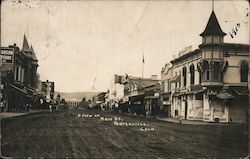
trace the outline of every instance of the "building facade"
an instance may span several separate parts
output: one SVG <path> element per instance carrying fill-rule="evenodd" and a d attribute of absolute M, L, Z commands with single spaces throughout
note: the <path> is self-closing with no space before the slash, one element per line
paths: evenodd
<path fill-rule="evenodd" d="M 41 82 L 41 92 L 43 93 L 45 102 L 49 103 L 54 101 L 55 87 L 55 82 L 54 82 L 47 80 L 43 82 Z"/>
<path fill-rule="evenodd" d="M 171 65 L 172 64 L 168 63 L 162 68 L 161 75 L 161 84 L 160 101 L 161 107 L 163 112 L 165 116 L 170 117 L 171 115 L 171 81 L 173 72 L 171 71 L 173 70 Z"/>
<path fill-rule="evenodd" d="M 179 118 L 193 120 L 201 120 L 209 122 L 225 122 L 242 123 L 246 122 L 246 118 L 248 102 L 248 80 L 249 64 L 247 59 L 249 58 L 249 45 L 243 44 L 224 43 L 224 36 L 226 35 L 222 30 L 217 19 L 214 11 L 212 11 L 206 27 L 203 33 L 199 34 L 202 38 L 202 42 L 196 50 L 180 54 L 178 58 L 172 59 L 171 64 L 172 66 L 163 70 L 162 73 L 167 72 L 171 68 L 172 73 L 168 73 L 162 80 L 164 84 L 171 75 L 170 85 L 170 89 L 164 90 L 163 94 L 169 94 L 170 100 L 165 100 L 171 102 L 171 116 L 175 118 Z"/>
<path fill-rule="evenodd" d="M 160 106 L 162 106 L 160 102 L 160 98 L 161 88 L 160 81 L 158 81 L 144 86 L 145 94 L 144 102 L 145 104 L 145 108 L 146 114 L 153 115 L 160 115 L 160 110 L 164 109 Z"/>
<path fill-rule="evenodd" d="M 108 100 L 107 104 L 111 109 L 112 105 L 113 105 L 117 102 L 123 101 L 122 100 L 124 97 L 124 85 L 122 83 L 122 76 L 118 75 L 115 75 L 110 86 L 108 94 Z"/>
<path fill-rule="evenodd" d="M 124 86 L 124 96 L 123 100 L 124 104 L 123 105 L 127 110 L 127 111 L 132 113 L 133 114 L 135 113 L 139 115 L 141 114 L 145 115 L 146 112 L 145 107 L 145 86 L 152 84 L 155 84 L 155 82 L 159 82 L 159 81 L 155 75 L 152 75 L 151 78 L 145 78 L 128 76 L 127 74 L 122 78 L 122 82 Z"/>
<path fill-rule="evenodd" d="M 36 100 L 36 96 L 38 77 L 37 75 L 38 61 L 32 46 L 30 47 L 27 40 L 24 34 L 23 45 L 22 51 L 15 44 L 8 47 L 1 47 L 1 53 L 2 55 L 6 53 L 6 50 L 12 50 L 13 60 L 11 56 L 1 59 L 7 64 L 9 60 L 9 64 L 2 68 L 3 99 L 5 103 L 6 110 L 15 110 L 21 108 L 26 104 L 34 105 L 37 101 Z"/>

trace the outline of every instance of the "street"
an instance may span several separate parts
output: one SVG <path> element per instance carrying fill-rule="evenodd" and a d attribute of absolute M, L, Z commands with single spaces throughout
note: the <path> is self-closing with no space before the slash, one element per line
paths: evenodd
<path fill-rule="evenodd" d="M 109 112 L 93 110 L 81 110 L 75 110 L 48 112 L 40 112 L 4 119 L 1 120 L 1 150 L 2 156 L 9 157 L 52 157 L 63 158 L 67 157 L 94 158 L 183 158 L 200 158 L 204 157 L 213 158 L 237 158 L 247 156 L 247 137 L 245 125 L 228 124 L 212 125 L 187 125 L 134 116 L 121 114 L 113 114 Z"/>

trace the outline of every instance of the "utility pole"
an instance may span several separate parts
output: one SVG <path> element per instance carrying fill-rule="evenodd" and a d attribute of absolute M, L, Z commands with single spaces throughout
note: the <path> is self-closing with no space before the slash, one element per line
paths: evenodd
<path fill-rule="evenodd" d="M 2 56 L 0 52 L 0 101 L 1 103 L 2 101 L 2 95 L 3 97 L 2 92 L 2 88 L 3 90 L 2 85 Z M 2 1 L 0 1 L 0 25 L 1 23 L 1 14 L 2 10 L 1 9 Z M 0 26 L 0 38 L 1 36 L 2 38 L 1 29 L 1 24 Z M 1 45 L 2 47 L 1 43 L 1 37 L 0 39 L 0 50 L 1 52 Z"/>

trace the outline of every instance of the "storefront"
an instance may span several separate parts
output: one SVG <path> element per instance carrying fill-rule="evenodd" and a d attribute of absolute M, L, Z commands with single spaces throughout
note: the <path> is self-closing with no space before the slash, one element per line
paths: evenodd
<path fill-rule="evenodd" d="M 9 83 L 7 83 L 4 94 L 6 102 L 6 110 L 11 111 L 20 110 L 24 110 L 24 106 L 28 99 L 27 96 L 27 91 L 24 89 Z"/>
<path fill-rule="evenodd" d="M 145 108 L 146 114 L 151 115 L 153 116 L 161 114 L 160 113 L 160 107 L 159 96 L 149 96 L 145 97 Z"/>
<path fill-rule="evenodd" d="M 167 117 L 171 117 L 171 92 L 164 92 L 162 93 L 161 94 L 161 104 L 163 115 Z"/>
<path fill-rule="evenodd" d="M 129 98 L 129 112 L 133 113 L 132 114 L 136 113 L 138 115 L 145 115 L 144 100 L 144 93 L 143 95 L 139 95 L 131 96 Z"/>

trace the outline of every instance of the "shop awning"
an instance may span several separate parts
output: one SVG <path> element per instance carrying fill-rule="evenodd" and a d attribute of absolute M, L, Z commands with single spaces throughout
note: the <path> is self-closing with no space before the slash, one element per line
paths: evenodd
<path fill-rule="evenodd" d="M 158 96 L 146 96 L 145 99 L 158 99 L 160 97 Z"/>
<path fill-rule="evenodd" d="M 160 96 L 166 96 L 167 97 L 171 95 L 171 92 L 164 92 L 160 94 L 162 95 Z"/>
<path fill-rule="evenodd" d="M 222 89 L 216 96 L 218 97 L 216 98 L 225 99 L 231 99 L 236 98 L 231 94 L 229 93 L 227 89 Z"/>
<path fill-rule="evenodd" d="M 246 87 L 232 87 L 231 89 L 239 96 L 247 96 L 248 94 L 248 88 Z"/>
<path fill-rule="evenodd" d="M 144 95 L 137 95 L 135 96 L 131 96 L 129 97 L 129 101 L 135 101 L 144 99 Z"/>
<path fill-rule="evenodd" d="M 8 83 L 7 83 L 9 86 L 25 94 L 27 94 L 27 91 L 16 86 L 12 84 Z"/>
<path fill-rule="evenodd" d="M 205 91 L 206 91 L 206 89 L 202 89 L 200 90 L 192 91 L 185 93 L 188 94 L 196 94 L 201 93 Z"/>
<path fill-rule="evenodd" d="M 174 95 L 172 96 L 182 96 L 188 93 L 186 92 L 177 92 L 172 94 Z"/>

